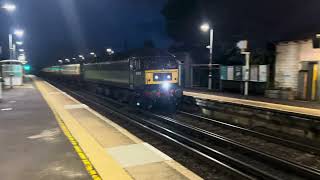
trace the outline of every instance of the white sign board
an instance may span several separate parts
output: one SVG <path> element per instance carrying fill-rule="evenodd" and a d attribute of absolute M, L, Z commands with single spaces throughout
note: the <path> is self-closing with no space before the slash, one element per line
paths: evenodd
<path fill-rule="evenodd" d="M 268 69 L 267 71 L 268 67 L 267 65 L 260 65 L 259 68 L 259 81 L 262 82 L 267 82 L 268 78 L 267 79 L 268 73 L 267 75 Z"/>
<path fill-rule="evenodd" d="M 227 71 L 227 79 L 230 80 L 234 80 L 234 67 L 232 66 L 228 66 Z"/>

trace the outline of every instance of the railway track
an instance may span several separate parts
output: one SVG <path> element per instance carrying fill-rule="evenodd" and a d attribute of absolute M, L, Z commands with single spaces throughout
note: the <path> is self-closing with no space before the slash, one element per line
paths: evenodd
<path fill-rule="evenodd" d="M 128 108 L 124 105 L 108 98 L 87 92 L 76 92 L 68 89 L 68 93 L 69 93 L 77 98 L 94 106 L 108 110 L 108 112 L 131 123 L 131 124 L 157 136 L 173 144 L 207 162 L 210 162 L 235 176 L 240 179 L 320 179 L 320 171 L 304 166 L 261 152 L 232 140 L 202 129 L 178 122 L 171 118 L 139 110 L 138 111 Z M 256 159 L 245 160 L 241 157 L 237 156 L 233 156 L 223 151 L 231 152 L 229 148 L 233 149 L 231 153 L 239 154 L 239 152 L 246 154 L 249 154 Z M 258 167 L 256 163 L 252 163 L 252 161 L 260 161 L 260 164 L 267 164 L 270 166 L 265 168 Z M 270 167 L 273 169 L 270 173 Z"/>
<path fill-rule="evenodd" d="M 279 144 L 287 147 L 296 149 L 301 151 L 308 152 L 314 154 L 320 155 L 320 148 L 318 147 L 313 146 L 296 142 L 294 141 L 281 138 L 267 134 L 251 130 L 250 129 L 231 124 L 202 116 L 200 115 L 194 114 L 180 110 L 176 112 L 184 116 L 187 116 L 193 119 L 210 124 L 229 129 L 235 131 L 240 132 L 247 135 L 264 139 L 273 143 Z"/>

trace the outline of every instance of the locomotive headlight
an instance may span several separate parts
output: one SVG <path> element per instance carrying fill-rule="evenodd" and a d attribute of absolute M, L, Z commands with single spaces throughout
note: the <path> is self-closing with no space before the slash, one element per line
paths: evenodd
<path fill-rule="evenodd" d="M 157 76 L 156 74 L 154 77 L 155 80 L 158 80 L 159 78 L 158 74 Z"/>
<path fill-rule="evenodd" d="M 169 90 L 169 89 L 171 85 L 170 83 L 166 82 L 165 81 L 162 85 L 162 88 L 165 90 Z"/>
<path fill-rule="evenodd" d="M 170 80 L 171 79 L 171 75 L 167 75 L 167 79 Z"/>

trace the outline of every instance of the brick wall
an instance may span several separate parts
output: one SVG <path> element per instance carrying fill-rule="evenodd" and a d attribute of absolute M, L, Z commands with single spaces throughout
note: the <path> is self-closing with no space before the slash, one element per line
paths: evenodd
<path fill-rule="evenodd" d="M 281 88 L 291 88 L 295 93 L 298 89 L 298 74 L 301 66 L 300 62 L 305 61 L 320 61 L 320 49 L 314 49 L 311 38 L 310 40 L 297 41 L 293 41 L 280 43 L 276 46 L 276 68 L 275 77 L 276 87 Z"/>

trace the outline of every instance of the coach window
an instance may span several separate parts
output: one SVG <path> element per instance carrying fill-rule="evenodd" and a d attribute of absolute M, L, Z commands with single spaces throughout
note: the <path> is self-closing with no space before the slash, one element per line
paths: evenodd
<path fill-rule="evenodd" d="M 141 68 L 141 63 L 139 62 L 141 62 L 138 58 L 135 62 L 135 70 L 140 70 Z"/>

